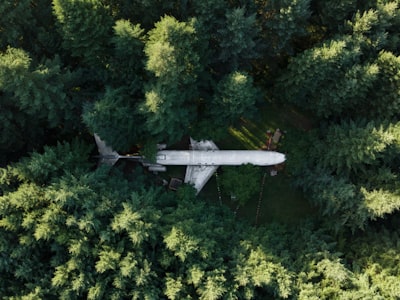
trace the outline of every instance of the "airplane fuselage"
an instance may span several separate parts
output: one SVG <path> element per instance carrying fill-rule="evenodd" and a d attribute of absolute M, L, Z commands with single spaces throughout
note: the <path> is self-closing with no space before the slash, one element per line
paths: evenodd
<path fill-rule="evenodd" d="M 157 152 L 156 160 L 157 164 L 164 165 L 177 165 L 200 166 L 238 165 L 247 164 L 251 164 L 261 166 L 266 166 L 275 165 L 285 162 L 285 154 L 272 151 L 250 150 L 163 150 Z"/>
<path fill-rule="evenodd" d="M 260 166 L 270 166 L 277 165 L 284 162 L 286 158 L 284 154 L 272 151 L 250 150 L 219 150 L 213 141 L 196 141 L 191 138 L 190 141 L 191 150 L 161 150 L 156 153 L 156 163 L 148 161 L 143 156 L 137 156 L 121 155 L 108 146 L 97 134 L 94 135 L 100 154 L 100 163 L 106 164 L 112 166 L 121 158 L 128 159 L 133 159 L 139 162 L 153 172 L 161 172 L 166 171 L 168 165 L 186 165 L 186 173 L 184 182 L 193 185 L 198 194 L 219 166 L 223 165 L 238 166 L 236 165 L 250 164 Z"/>

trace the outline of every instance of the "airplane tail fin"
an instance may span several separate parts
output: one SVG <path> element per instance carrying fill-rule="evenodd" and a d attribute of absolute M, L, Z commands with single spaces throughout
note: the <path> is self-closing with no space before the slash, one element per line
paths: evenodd
<path fill-rule="evenodd" d="M 106 145 L 105 141 L 101 140 L 101 138 L 95 133 L 94 132 L 94 136 L 100 155 L 100 163 L 102 164 L 106 164 L 111 166 L 115 164 L 118 160 L 121 156 L 114 150 L 111 147 Z"/>

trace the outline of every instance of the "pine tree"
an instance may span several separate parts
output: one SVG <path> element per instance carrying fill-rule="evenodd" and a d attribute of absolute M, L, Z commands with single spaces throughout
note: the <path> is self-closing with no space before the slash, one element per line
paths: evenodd
<path fill-rule="evenodd" d="M 223 172 L 221 176 L 221 183 L 223 187 L 224 192 L 230 196 L 235 198 L 239 205 L 243 206 L 249 201 L 255 198 L 255 197 L 259 191 L 258 190 L 261 180 L 261 172 L 260 168 L 252 165 L 245 165 L 237 167 L 224 167 Z"/>
<path fill-rule="evenodd" d="M 8 46 L 17 47 L 21 47 L 21 41 L 25 37 L 26 39 L 25 33 L 35 27 L 36 23 L 33 16 L 31 6 L 31 1 L 26 0 L 24 1 L 19 1 L 11 2 L 5 1 L 0 4 L 0 13 L 2 16 L 0 23 L 0 31 L 1 35 L 0 42 L 0 49 L 3 50 Z M 10 26 L 11 23 L 14 26 Z"/>
<path fill-rule="evenodd" d="M 140 125 L 142 118 L 137 112 L 135 100 L 130 98 L 129 92 L 123 87 L 114 89 L 108 86 L 102 98 L 93 103 L 89 103 L 84 106 L 84 111 L 82 117 L 84 122 L 92 133 L 97 133 L 104 140 L 116 150 L 121 151 L 127 151 L 134 145 L 139 142 L 140 142 L 143 131 L 140 127 Z"/>
<path fill-rule="evenodd" d="M 367 123 L 361 121 L 357 122 L 343 122 L 340 124 L 330 126 L 324 134 L 324 140 L 322 144 L 316 143 L 314 155 L 317 159 L 319 165 L 333 171 L 337 174 L 362 171 L 366 169 L 368 165 L 375 165 L 379 164 L 385 155 L 385 151 L 390 145 L 398 142 L 395 133 L 399 129 L 395 129 L 400 125 L 382 124 L 377 124 L 371 121 Z M 328 146 L 329 141 L 334 141 L 335 147 Z"/>
<path fill-rule="evenodd" d="M 358 12 L 347 24 L 348 31 L 329 40 L 325 40 L 322 44 L 307 50 L 292 59 L 289 64 L 288 68 L 278 80 L 276 96 L 314 113 L 321 118 L 351 118 L 355 113 L 370 118 L 387 118 L 395 115 L 398 105 L 398 79 L 393 74 L 398 72 L 399 65 L 397 56 L 389 51 L 384 51 L 385 47 L 392 49 L 392 42 L 388 42 L 387 36 L 391 27 L 391 21 L 395 14 L 395 6 L 388 4 L 362 13 Z M 382 99 L 382 101 L 370 101 L 370 99 Z"/>
<path fill-rule="evenodd" d="M 104 64 L 108 51 L 107 49 L 110 41 L 113 19 L 112 21 L 111 13 L 101 1 L 97 0 L 53 0 L 53 6 L 54 14 L 57 20 L 57 24 L 63 39 L 63 48 L 70 52 L 72 56 L 82 60 L 90 66 L 98 66 Z"/>
<path fill-rule="evenodd" d="M 126 86 L 128 86 L 129 94 L 133 96 L 139 91 L 141 90 L 144 57 L 143 53 L 144 43 L 144 31 L 139 24 L 134 25 L 128 20 L 117 20 L 114 26 L 114 35 L 111 40 L 111 41 L 115 48 L 115 51 L 111 61 L 112 76 L 117 83 Z"/>
<path fill-rule="evenodd" d="M 70 78 L 70 74 L 61 69 L 61 62 L 57 57 L 51 60 L 46 60 L 41 64 L 37 65 L 33 63 L 32 59 L 29 54 L 21 49 L 8 48 L 5 52 L 0 54 L 0 88 L 2 100 L 2 108 L 1 113 L 4 117 L 4 129 L 5 133 L 10 139 L 4 139 L 0 149 L 4 150 L 8 152 L 15 151 L 19 151 L 23 146 L 27 146 L 30 150 L 34 146 L 40 147 L 44 137 L 44 133 L 50 129 L 54 129 L 64 133 L 68 132 L 79 127 L 80 123 L 79 118 L 78 108 L 74 100 L 70 98 L 67 92 Z"/>
<path fill-rule="evenodd" d="M 253 118 L 256 112 L 256 105 L 261 95 L 260 91 L 254 86 L 252 77 L 244 72 L 234 72 L 229 74 L 218 83 L 217 90 L 212 101 L 212 105 L 209 109 L 213 115 L 217 123 L 222 121 L 226 125 L 233 125 L 240 117 Z"/>
<path fill-rule="evenodd" d="M 145 100 L 141 108 L 142 113 L 146 119 L 145 124 L 147 129 L 152 135 L 171 142 L 178 141 L 188 129 L 189 125 L 195 117 L 198 93 L 196 81 L 201 70 L 201 66 L 199 62 L 199 57 L 194 48 L 196 35 L 193 24 L 188 22 L 178 22 L 174 17 L 166 16 L 155 24 L 155 28 L 149 32 L 149 39 L 145 46 L 145 51 L 147 58 L 146 69 L 153 73 L 155 77 L 147 87 L 145 95 Z"/>
<path fill-rule="evenodd" d="M 264 43 L 268 50 L 265 53 L 270 64 L 271 57 L 278 59 L 282 55 L 288 54 L 292 55 L 294 51 L 294 43 L 295 39 L 306 35 L 307 31 L 308 19 L 311 17 L 310 0 L 303 0 L 299 1 L 295 0 L 273 1 L 268 1 L 263 0 L 259 1 L 256 1 L 260 18 L 259 18 L 262 28 L 261 33 Z"/>
<path fill-rule="evenodd" d="M 234 71 L 242 68 L 242 66 L 248 67 L 248 65 L 251 59 L 255 59 L 259 55 L 257 47 L 258 42 L 257 37 L 259 33 L 259 29 L 256 22 L 256 17 L 255 13 L 247 15 L 245 8 L 236 8 L 227 11 L 225 15 L 227 24 L 218 30 L 219 52 L 219 60 L 223 63 L 227 65 L 227 69 Z"/>

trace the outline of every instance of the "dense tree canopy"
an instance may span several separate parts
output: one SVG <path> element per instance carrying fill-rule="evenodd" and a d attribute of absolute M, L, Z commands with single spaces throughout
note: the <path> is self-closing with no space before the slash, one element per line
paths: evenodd
<path fill-rule="evenodd" d="M 400 299 L 399 243 L 400 177 L 400 2 L 396 0 L 341 1 L 305 0 L 183 1 L 140 0 L 16 0 L 0 2 L 0 299 Z M 119 162 L 113 167 L 95 166 L 92 134 L 96 133 L 116 150 L 126 152 L 133 148 L 152 160 L 159 142 L 176 143 L 190 135 L 198 139 L 229 140 L 228 130 L 266 115 L 277 120 L 295 118 L 296 114 L 304 115 L 313 127 L 307 131 L 289 130 L 283 146 L 288 159 L 282 178 L 298 187 L 319 212 L 293 224 L 267 223 L 257 227 L 241 219 L 207 193 L 196 196 L 192 187 L 184 185 L 174 193 L 158 184 L 162 180 L 135 162 Z M 261 169 L 253 166 L 223 168 L 216 182 L 223 195 L 235 195 L 241 205 L 256 204 L 260 191 Z M 265 138 L 265 128 L 257 128 Z"/>

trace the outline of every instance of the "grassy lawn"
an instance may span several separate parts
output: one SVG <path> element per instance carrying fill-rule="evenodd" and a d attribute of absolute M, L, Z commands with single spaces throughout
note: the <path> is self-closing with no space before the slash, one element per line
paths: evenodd
<path fill-rule="evenodd" d="M 250 201 L 244 206 L 237 209 L 236 203 L 232 202 L 229 196 L 223 194 L 220 200 L 218 193 L 216 176 L 212 177 L 200 193 L 200 196 L 208 201 L 212 201 L 216 203 L 226 205 L 232 209 L 239 218 L 244 218 L 253 224 L 260 224 L 272 222 L 294 223 L 317 212 L 308 202 L 301 191 L 292 186 L 289 173 L 286 166 L 279 171 L 277 176 L 270 176 L 269 169 L 264 166 L 264 170 L 267 174 L 262 192 L 261 202 L 259 198 L 262 186 L 260 181 L 260 189 L 254 193 L 257 194 L 254 200 Z M 288 156 L 295 151 L 291 143 L 287 143 L 284 141 L 296 139 L 306 130 L 310 129 L 312 125 L 305 116 L 298 113 L 290 107 L 280 107 L 270 103 L 265 106 L 260 112 L 260 117 L 256 121 L 245 120 L 241 120 L 240 125 L 229 129 L 229 135 L 226 139 L 215 142 L 220 149 L 261 149 L 266 142 L 266 132 L 270 129 L 273 133 L 278 127 L 284 134 L 276 151 L 284 152 Z M 184 179 L 186 166 L 169 166 L 167 173 L 162 176 L 167 179 L 171 177 L 176 177 Z M 173 149 L 188 149 L 188 140 L 173 146 Z"/>
<path fill-rule="evenodd" d="M 250 201 L 244 206 L 237 209 L 236 203 L 231 201 L 227 195 L 222 194 L 222 204 L 231 208 L 234 213 L 236 211 L 238 217 L 247 219 L 251 224 L 260 224 L 272 222 L 290 223 L 294 223 L 311 215 L 316 213 L 316 209 L 313 208 L 306 199 L 301 191 L 292 186 L 288 175 L 281 172 L 276 176 L 270 176 L 268 171 L 262 193 L 259 212 L 257 220 L 257 213 L 259 202 L 259 197 L 260 191 L 257 191 L 257 196 L 254 200 Z M 217 190 L 217 183 L 214 175 L 201 192 L 200 195 L 209 201 L 220 203 Z M 260 189 L 261 191 L 261 182 Z"/>
<path fill-rule="evenodd" d="M 260 205 L 257 224 L 273 222 L 293 223 L 317 212 L 309 203 L 301 191 L 292 186 L 289 173 L 284 167 L 283 170 L 279 171 L 277 176 L 270 176 L 269 170 L 265 169 L 267 173 L 263 190 L 261 201 L 259 201 L 259 197 L 260 191 L 257 191 L 257 197 L 253 201 L 249 201 L 244 207 L 240 207 L 237 211 L 237 216 L 248 219 L 251 223 L 255 224 L 258 207 Z M 240 125 L 229 129 L 230 137 L 217 143 L 220 149 L 260 149 L 266 142 L 266 134 L 267 130 L 275 131 L 278 127 L 284 132 L 287 137 L 295 138 L 305 130 L 310 129 L 312 125 L 305 116 L 300 114 L 290 107 L 279 107 L 273 104 L 268 104 L 261 112 L 260 118 L 256 121 L 242 120 Z M 210 201 L 220 202 L 217 191 L 217 184 L 214 176 L 200 194 Z M 292 151 L 296 151 L 296 149 L 290 149 L 291 145 L 285 143 L 285 136 L 283 136 L 277 150 L 285 153 L 288 157 Z M 232 203 L 227 195 L 223 195 L 222 199 L 222 203 L 229 206 L 234 211 L 236 211 L 236 203 Z"/>

